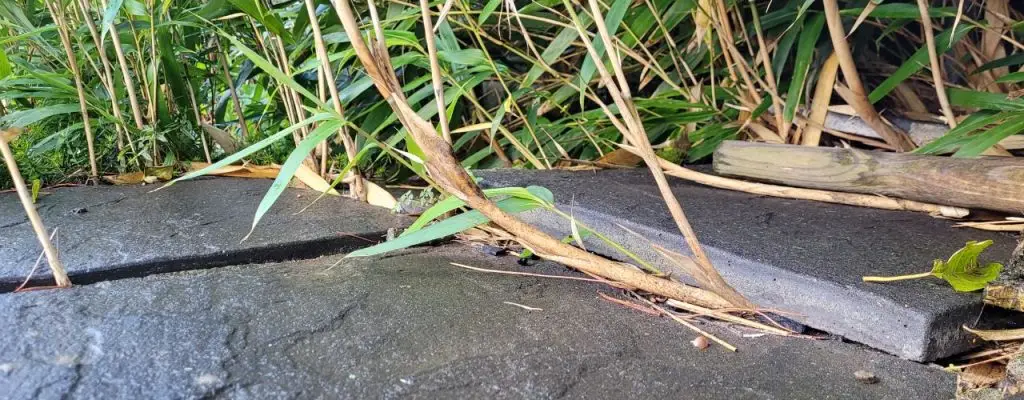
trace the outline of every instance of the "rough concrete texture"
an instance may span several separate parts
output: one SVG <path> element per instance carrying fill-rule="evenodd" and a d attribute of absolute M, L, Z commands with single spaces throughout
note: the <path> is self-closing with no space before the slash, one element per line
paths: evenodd
<path fill-rule="evenodd" d="M 740 348 L 735 354 L 714 346 L 700 352 L 689 343 L 695 334 L 672 321 L 644 314 L 596 298 L 598 290 L 617 295 L 610 287 L 585 282 L 481 273 L 453 267 L 451 261 L 484 268 L 519 269 L 512 258 L 489 257 L 463 246 L 411 250 L 385 258 L 350 260 L 331 268 L 339 256 L 273 264 L 238 266 L 148 276 L 58 290 L 0 294 L 0 391 L 7 399 L 102 398 L 632 398 L 773 399 L 950 398 L 954 389 L 954 376 L 935 367 L 914 363 L 846 342 L 773 337 L 743 338 L 737 328 L 697 323 Z M 526 270 L 551 274 L 570 274 L 564 268 L 541 263 Z M 860 369 L 879 377 L 877 384 L 860 384 L 853 376 Z M 503 302 L 512 302 L 543 309 L 532 312 Z"/>
<path fill-rule="evenodd" d="M 979 293 L 955 293 L 943 280 L 925 279 L 888 284 L 865 283 L 860 280 L 865 275 L 897 275 L 929 271 L 935 258 L 946 258 L 970 240 L 994 239 L 995 243 L 982 257 L 988 260 L 1005 261 L 1016 242 L 1007 234 L 952 228 L 950 222 L 918 213 L 888 211 L 807 201 L 780 199 L 706 187 L 670 178 L 673 189 L 713 263 L 732 286 L 761 306 L 796 313 L 795 319 L 812 326 L 912 360 L 928 361 L 962 352 L 972 346 L 972 338 L 959 327 L 977 320 L 983 306 Z M 566 172 L 492 170 L 475 172 L 485 187 L 540 185 L 553 191 L 558 208 L 573 214 L 580 222 L 608 236 L 645 259 L 679 276 L 684 274 L 651 249 L 651 242 L 689 255 L 683 239 L 664 204 L 648 170 Z M 558 236 L 570 234 L 569 222 L 542 210 L 523 214 L 523 218 Z M 588 249 L 623 258 L 601 241 L 587 239 Z"/>
<path fill-rule="evenodd" d="M 257 206 L 271 184 L 270 180 L 215 178 L 182 182 L 156 192 L 157 186 L 80 187 L 57 189 L 39 199 L 37 205 L 47 229 L 58 229 L 57 240 L 62 259 L 74 283 L 86 283 L 115 278 L 211 266 L 309 257 L 357 248 L 381 239 L 383 232 L 410 224 L 412 219 L 392 214 L 387 210 L 344 198 L 327 196 L 301 214 L 295 214 L 320 194 L 310 190 L 288 188 L 265 216 L 249 239 L 241 243 L 251 226 Z M 13 290 L 29 274 L 41 250 L 15 193 L 0 194 L 0 292 Z M 37 281 L 53 282 L 45 265 L 36 272 Z"/>

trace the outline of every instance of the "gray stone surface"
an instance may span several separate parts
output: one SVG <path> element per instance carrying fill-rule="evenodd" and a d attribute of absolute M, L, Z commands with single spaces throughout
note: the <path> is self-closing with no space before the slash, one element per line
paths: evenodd
<path fill-rule="evenodd" d="M 486 268 L 519 269 L 512 258 L 491 258 L 461 245 L 411 250 L 385 258 L 350 260 L 331 268 L 339 256 L 274 264 L 235 266 L 134 278 L 57 290 L 0 294 L 0 397 L 9 399 L 108 398 L 559 398 L 838 399 L 886 398 L 931 399 L 951 398 L 955 377 L 937 368 L 903 360 L 851 343 L 775 337 L 743 338 L 736 328 L 698 323 L 739 347 L 736 354 L 715 346 L 700 352 L 689 343 L 695 334 L 672 321 L 647 315 L 596 298 L 597 290 L 614 293 L 609 287 L 584 282 L 480 273 L 452 267 L 450 261 Z M 881 380 L 872 386 L 856 382 L 853 375 L 858 369 L 874 373 Z M 527 269 L 532 272 L 568 274 L 564 268 L 542 263 Z M 544 309 L 529 312 L 505 301 Z"/>
<path fill-rule="evenodd" d="M 755 196 L 745 193 L 714 189 L 670 178 L 674 190 L 711 259 L 729 283 L 761 306 L 797 313 L 794 318 L 811 326 L 912 360 L 932 360 L 964 351 L 972 346 L 972 338 L 959 327 L 976 322 L 983 306 L 978 293 L 957 293 L 939 279 L 926 279 L 889 284 L 863 283 L 862 275 L 897 275 L 930 270 L 934 258 L 945 258 L 970 240 L 994 239 L 995 243 L 982 257 L 996 261 L 1006 260 L 1016 241 L 1006 234 L 952 228 L 950 222 L 917 213 L 888 211 L 804 201 Z M 649 246 L 654 243 L 688 254 L 685 244 L 646 169 L 609 171 L 567 172 L 493 170 L 475 172 L 485 187 L 540 185 L 551 190 L 559 207 L 599 232 L 611 236 L 631 251 L 671 272 L 680 274 Z M 545 211 L 531 211 L 522 217 L 556 235 L 569 235 L 569 222 Z M 613 249 L 597 240 L 587 240 L 589 249 L 617 257 Z"/>
<path fill-rule="evenodd" d="M 157 186 L 80 187 L 57 189 L 39 199 L 37 206 L 48 229 L 58 228 L 59 249 L 65 266 L 75 283 L 86 283 L 109 279 L 202 267 L 308 257 L 353 249 L 381 239 L 383 232 L 412 223 L 411 219 L 346 198 L 326 197 L 301 214 L 295 214 L 317 197 L 318 193 L 310 190 L 288 188 L 282 195 L 247 241 L 241 242 L 251 225 L 257 206 L 271 184 L 270 180 L 252 179 L 214 178 L 188 181 L 151 193 Z M 15 193 L 0 194 L 0 292 L 12 290 L 25 279 L 41 251 Z M 42 266 L 34 276 L 51 283 L 48 269 Z"/>

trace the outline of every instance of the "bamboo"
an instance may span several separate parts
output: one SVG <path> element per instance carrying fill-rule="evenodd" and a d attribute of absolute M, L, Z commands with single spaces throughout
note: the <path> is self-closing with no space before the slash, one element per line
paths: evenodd
<path fill-rule="evenodd" d="M 100 58 L 101 63 L 103 67 L 102 80 L 110 98 L 112 113 L 116 121 L 119 137 L 122 129 L 133 154 L 137 154 L 131 134 L 126 125 L 120 109 L 120 104 L 114 83 L 114 77 L 110 61 L 106 54 L 105 48 L 102 44 L 97 28 L 91 17 L 91 11 L 87 0 L 78 0 L 81 13 Z M 117 32 L 113 32 L 112 36 L 117 36 Z M 123 67 L 121 72 L 125 73 Z"/>
<path fill-rule="evenodd" d="M 239 126 L 242 138 L 244 139 L 248 137 L 249 133 L 243 110 L 239 99 L 237 95 L 237 91 L 227 65 L 228 64 L 228 60 L 220 44 L 219 40 L 215 40 L 218 51 L 219 59 L 222 72 L 229 88 L 230 93 L 235 111 L 238 119 L 237 121 Z"/>
<path fill-rule="evenodd" d="M 834 53 L 826 59 L 820 70 L 811 105 L 810 112 L 808 119 L 810 123 L 805 129 L 801 138 L 801 144 L 808 146 L 818 146 L 820 142 L 820 138 L 822 129 L 825 125 L 828 109 L 835 83 L 838 67 L 838 59 Z"/>
<path fill-rule="evenodd" d="M 111 32 L 111 37 L 115 52 L 118 60 L 118 64 L 123 80 L 125 84 L 134 121 L 137 129 L 142 130 L 144 126 L 143 118 L 136 92 L 136 87 L 128 68 L 129 64 L 125 56 L 121 42 L 119 33 L 116 28 L 112 27 Z M 105 9 L 107 6 L 107 0 L 101 0 Z"/>
<path fill-rule="evenodd" d="M 621 67 L 621 61 L 615 51 L 607 51 L 615 77 L 604 67 L 604 62 L 595 62 L 595 66 L 617 107 L 627 128 L 622 133 L 638 152 L 650 169 L 666 204 L 678 228 L 683 235 L 701 272 L 693 277 L 705 288 L 719 295 L 737 307 L 753 309 L 755 306 L 729 285 L 714 268 L 699 242 L 693 229 L 683 211 L 680 203 L 668 185 L 664 172 L 658 165 L 658 158 L 655 154 L 637 111 L 633 104 L 628 82 Z M 614 49 L 614 44 L 601 16 L 601 12 L 596 0 L 590 0 L 589 5 L 601 38 L 607 49 Z M 601 60 L 580 24 L 572 5 L 566 0 L 562 0 L 580 32 L 580 37 L 591 56 L 596 60 Z M 608 113 L 608 118 L 614 118 L 614 114 Z"/>
<path fill-rule="evenodd" d="M 928 11 L 929 6 L 925 0 L 917 0 L 918 7 L 921 15 L 922 28 L 926 41 L 926 46 L 928 50 L 932 76 L 938 101 L 939 101 L 942 112 L 950 128 L 956 128 L 957 124 L 956 117 L 952 110 L 947 96 L 943 79 L 942 67 L 937 53 L 932 23 Z"/>
<path fill-rule="evenodd" d="M 58 32 L 68 60 L 68 64 L 74 78 L 80 109 L 83 120 L 83 126 L 86 138 L 88 155 L 90 164 L 90 181 L 97 184 L 98 174 L 98 169 L 95 152 L 94 139 L 91 123 L 89 118 L 88 109 L 84 86 L 82 82 L 81 75 L 76 59 L 74 51 L 71 46 L 71 41 L 70 36 L 67 30 L 68 26 L 62 11 L 48 0 L 44 1 L 57 25 Z"/>
<path fill-rule="evenodd" d="M 329 58 L 316 15 L 313 0 L 304 0 L 309 17 L 318 58 L 320 59 L 331 97 L 332 104 L 336 112 L 344 119 L 344 111 L 337 88 L 335 77 L 331 68 Z M 339 133 L 349 161 L 354 161 L 356 158 L 355 144 L 348 132 L 346 125 L 342 125 Z M 351 170 L 354 177 L 354 181 L 352 185 L 352 195 L 360 200 L 366 201 L 367 195 L 363 180 L 356 168 Z M 355 41 L 355 38 L 350 38 L 351 41 Z M 381 34 L 381 40 L 383 40 L 383 35 Z"/>
<path fill-rule="evenodd" d="M 4 159 L 22 205 L 34 231 L 43 249 L 57 286 L 64 288 L 71 286 L 71 282 L 59 258 L 57 250 L 52 244 L 40 217 L 34 205 L 29 191 L 15 161 L 14 156 L 8 144 L 18 133 L 13 131 L 0 131 L 0 151 Z"/>
<path fill-rule="evenodd" d="M 438 111 L 438 122 L 441 128 L 442 136 L 448 143 L 452 143 L 451 133 L 447 118 L 447 113 L 444 98 L 444 89 L 432 25 L 432 19 L 430 15 L 430 5 L 428 0 L 420 0 L 420 6 L 424 28 L 425 36 L 430 64 L 432 86 Z"/>
<path fill-rule="evenodd" d="M 823 0 L 824 9 L 830 37 L 844 77 L 853 95 L 850 102 L 860 116 L 889 144 L 901 151 L 909 151 L 914 149 L 915 145 L 906 134 L 890 126 L 883 121 L 877 111 L 867 98 L 867 93 L 862 83 L 843 28 L 842 20 L 836 0 Z"/>
<path fill-rule="evenodd" d="M 566 244 L 502 211 L 491 200 L 487 199 L 452 154 L 450 145 L 437 135 L 433 127 L 414 112 L 407 103 L 390 63 L 380 54 L 372 54 L 363 40 L 353 12 L 347 0 L 333 1 L 335 9 L 358 57 L 380 93 L 388 101 L 400 120 L 424 151 L 426 157 L 425 165 L 431 176 L 441 187 L 491 219 L 494 223 L 511 233 L 526 246 L 542 257 L 571 266 L 580 270 L 660 295 L 714 308 L 728 307 L 730 303 L 714 293 L 643 273 L 634 267 L 611 261 Z"/>

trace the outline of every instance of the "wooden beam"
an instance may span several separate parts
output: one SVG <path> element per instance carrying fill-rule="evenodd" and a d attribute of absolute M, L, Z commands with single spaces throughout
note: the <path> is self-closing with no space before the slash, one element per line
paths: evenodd
<path fill-rule="evenodd" d="M 732 141 L 726 141 L 716 151 L 714 157 L 714 169 L 716 173 L 791 186 L 846 192 L 875 194 L 931 203 L 971 208 L 995 210 L 1017 214 L 1024 212 L 1024 160 L 1009 158 L 988 158 L 968 159 L 878 152 L 852 149 L 828 148 Z"/>

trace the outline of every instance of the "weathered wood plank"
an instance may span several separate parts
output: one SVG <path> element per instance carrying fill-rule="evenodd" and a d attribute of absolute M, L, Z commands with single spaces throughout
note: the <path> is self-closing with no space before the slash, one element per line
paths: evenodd
<path fill-rule="evenodd" d="M 992 158 L 966 159 L 845 149 L 730 141 L 723 143 L 714 154 L 714 171 L 720 174 L 799 187 L 848 192 L 876 194 L 932 203 L 1008 212 L 1018 214 L 1024 212 L 1024 160 L 1009 158 Z"/>

